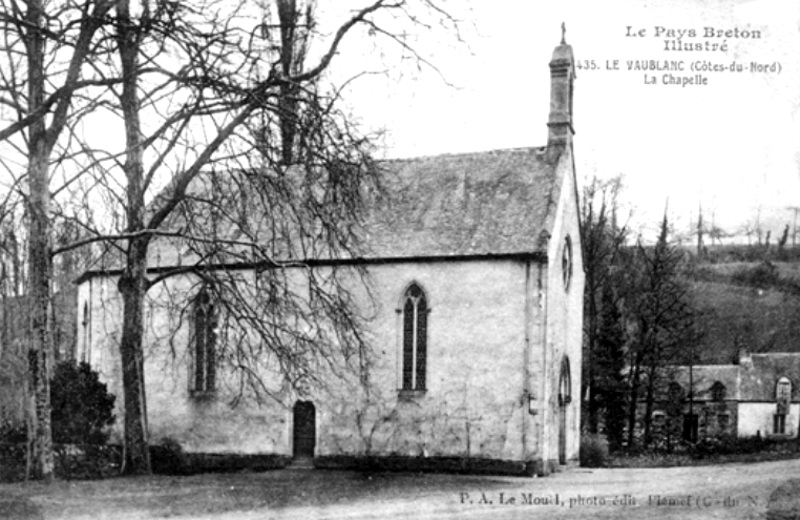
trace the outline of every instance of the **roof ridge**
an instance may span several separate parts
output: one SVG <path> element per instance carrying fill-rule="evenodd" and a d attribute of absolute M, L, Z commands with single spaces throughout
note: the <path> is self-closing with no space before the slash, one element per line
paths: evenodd
<path fill-rule="evenodd" d="M 512 153 L 538 151 L 544 152 L 547 146 L 529 146 L 527 147 L 499 148 L 487 150 L 463 152 L 448 152 L 436 154 L 410 157 L 401 157 L 381 159 L 379 162 L 387 162 L 391 163 L 398 162 L 407 162 L 416 161 L 435 160 L 448 157 L 463 157 L 486 156 L 504 153 Z"/>

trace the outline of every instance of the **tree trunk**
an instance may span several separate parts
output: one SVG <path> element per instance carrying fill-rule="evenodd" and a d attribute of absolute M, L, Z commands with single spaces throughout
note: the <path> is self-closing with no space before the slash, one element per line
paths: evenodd
<path fill-rule="evenodd" d="M 639 366 L 632 367 L 633 372 L 630 385 L 630 397 L 628 413 L 628 421 L 627 442 L 629 450 L 634 448 L 635 440 L 636 417 L 638 396 L 639 376 Z"/>
<path fill-rule="evenodd" d="M 144 299 L 148 283 L 146 278 L 148 237 L 140 237 L 129 240 L 125 267 L 119 282 L 119 289 L 123 299 L 123 327 L 120 350 L 122 364 L 125 411 L 125 459 L 122 471 L 129 474 L 147 474 L 151 472 L 149 453 L 143 356 Z M 131 20 L 128 0 L 120 0 L 116 5 L 119 18 L 117 40 L 123 75 L 122 89 L 120 99 L 125 124 L 126 144 L 126 160 L 123 167 L 127 182 L 127 232 L 135 232 L 144 230 L 144 174 L 138 77 L 139 30 Z"/>
<path fill-rule="evenodd" d="M 47 212 L 49 204 L 49 191 L 47 185 L 47 171 L 46 162 L 42 162 L 29 169 L 30 187 L 30 208 L 29 271 L 30 339 L 28 353 L 28 370 L 30 394 L 32 401 L 29 431 L 29 444 L 31 448 L 33 465 L 32 477 L 37 479 L 52 480 L 54 468 L 50 414 L 50 390 L 49 386 L 51 367 L 52 339 L 50 328 L 50 271 L 49 224 Z"/>
<path fill-rule="evenodd" d="M 643 437 L 643 443 L 644 447 L 649 447 L 652 443 L 653 438 L 652 431 L 652 418 L 655 396 L 655 370 L 651 368 L 649 371 L 647 389 L 645 397 L 645 409 L 643 419 L 642 417 L 644 430 Z"/>
<path fill-rule="evenodd" d="M 29 301 L 30 337 L 28 351 L 28 374 L 32 406 L 29 406 L 29 456 L 33 463 L 31 477 L 52 481 L 54 468 L 50 414 L 50 402 L 49 381 L 52 346 L 52 337 L 50 331 L 50 281 L 51 273 L 49 209 L 50 204 L 49 181 L 49 146 L 45 120 L 40 118 L 30 126 L 28 146 L 29 226 Z M 30 31 L 27 39 L 29 95 L 30 110 L 34 111 L 44 103 L 45 76 L 44 67 L 45 39 L 39 31 Z M 41 27 L 44 9 L 41 0 L 34 0 L 29 3 L 26 18 L 31 27 Z"/>
<path fill-rule="evenodd" d="M 147 474 L 151 472 L 148 436 L 143 355 L 143 343 L 144 317 L 143 306 L 146 289 L 146 259 L 144 255 L 147 247 L 133 240 L 129 248 L 127 269 L 120 279 L 119 287 L 123 300 L 123 328 L 120 346 L 124 393 L 125 458 L 122 471 L 127 474 Z"/>

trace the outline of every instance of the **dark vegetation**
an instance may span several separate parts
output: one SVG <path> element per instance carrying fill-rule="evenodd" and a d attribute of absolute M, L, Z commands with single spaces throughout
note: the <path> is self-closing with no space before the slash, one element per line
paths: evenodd
<path fill-rule="evenodd" d="M 71 361 L 65 361 L 56 365 L 50 385 L 55 462 L 55 472 L 59 477 L 71 479 L 100 478 L 118 473 L 121 450 L 117 447 L 105 444 L 108 439 L 109 427 L 116 421 L 113 412 L 115 396 L 109 393 L 105 384 L 100 382 L 97 374 L 88 364 Z M 0 482 L 24 480 L 30 468 L 25 449 L 29 434 L 23 424 L 6 423 L 0 430 Z"/>
<path fill-rule="evenodd" d="M 280 455 L 260 455 L 196 453 L 188 453 L 184 452 L 179 442 L 172 438 L 167 437 L 162 439 L 159 443 L 150 445 L 150 455 L 153 473 L 167 475 L 189 475 L 207 472 L 216 472 L 221 473 L 245 470 L 252 471 L 262 471 L 287 467 L 291 461 L 291 457 Z"/>
<path fill-rule="evenodd" d="M 677 366 L 738 363 L 742 352 L 797 352 L 800 333 L 800 249 L 788 245 L 788 225 L 777 244 L 770 245 L 769 234 L 759 233 L 757 245 L 705 247 L 703 237 L 718 238 L 717 230 L 704 227 L 701 215 L 697 225 L 697 247 L 682 246 L 665 210 L 655 241 L 631 234 L 617 201 L 621 186 L 620 177 L 609 181 L 594 180 L 585 187 L 581 211 L 582 233 L 586 279 L 584 304 L 583 417 L 582 462 L 587 465 L 604 465 L 605 447 L 597 438 L 606 438 L 610 452 L 624 457 L 691 461 L 745 456 L 752 451 L 797 456 L 794 442 L 778 449 L 764 441 L 742 441 L 727 439 L 697 441 L 690 426 L 674 431 L 655 427 L 653 420 L 660 402 L 675 403 L 671 416 L 682 417 L 687 398 L 669 395 L 669 384 Z"/>
<path fill-rule="evenodd" d="M 729 463 L 758 462 L 800 458 L 800 443 L 795 439 L 773 439 L 757 437 L 738 438 L 734 437 L 724 437 L 713 439 L 705 439 L 693 444 L 689 443 L 683 444 L 671 452 L 654 449 L 646 449 L 618 452 L 611 455 L 606 465 L 610 467 L 628 468 L 643 467 L 664 467 Z"/>
<path fill-rule="evenodd" d="M 581 437 L 580 450 L 580 465 L 584 467 L 603 467 L 609 464 L 609 451 L 608 442 L 604 436 L 599 434 L 586 434 Z"/>
<path fill-rule="evenodd" d="M 89 364 L 83 362 L 65 361 L 57 365 L 51 384 L 51 396 L 53 435 L 54 442 L 62 444 L 103 444 L 107 441 L 109 433 L 108 429 L 115 421 L 114 410 L 115 396 L 108 392 L 106 384 L 99 381 L 98 373 L 92 370 Z"/>

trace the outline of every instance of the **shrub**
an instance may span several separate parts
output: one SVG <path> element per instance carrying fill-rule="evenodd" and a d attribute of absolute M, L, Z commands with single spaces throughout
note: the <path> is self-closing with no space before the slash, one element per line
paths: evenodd
<path fill-rule="evenodd" d="M 689 452 L 694 458 L 701 459 L 707 457 L 711 457 L 737 454 L 739 455 L 759 453 L 769 451 L 776 442 L 756 436 L 739 438 L 732 436 L 722 436 L 717 438 L 709 438 L 703 439 L 689 448 Z"/>
<path fill-rule="evenodd" d="M 585 434 L 581 437 L 580 452 L 580 465 L 586 467 L 602 467 L 607 465 L 609 452 L 608 447 L 608 442 L 604 436 L 597 434 Z"/>
<path fill-rule="evenodd" d="M 68 479 L 94 479 L 111 477 L 119 473 L 121 458 L 121 450 L 119 446 L 96 444 L 86 444 L 79 448 L 74 445 L 54 445 L 56 468 L 55 469 L 57 477 Z"/>
<path fill-rule="evenodd" d="M 52 428 L 54 442 L 64 444 L 103 444 L 108 438 L 108 427 L 114 423 L 115 419 L 113 412 L 115 396 L 108 392 L 106 384 L 100 382 L 98 375 L 87 363 L 79 363 L 71 360 L 57 364 L 51 384 Z"/>
<path fill-rule="evenodd" d="M 0 483 L 21 481 L 25 478 L 26 472 L 26 448 L 24 443 L 6 443 L 0 442 Z M 0 512 L 2 508 L 0 505 Z"/>
<path fill-rule="evenodd" d="M 188 466 L 186 462 L 186 458 L 179 442 L 171 437 L 164 437 L 158 445 L 151 445 L 150 449 L 151 463 L 153 472 L 158 474 L 177 475 L 183 474 L 188 471 Z"/>
<path fill-rule="evenodd" d="M 769 261 L 765 261 L 751 268 L 743 268 L 731 275 L 734 282 L 751 287 L 762 289 L 780 285 L 781 281 L 777 268 L 774 264 Z"/>
<path fill-rule="evenodd" d="M 0 425 L 0 443 L 26 443 L 27 435 L 26 425 L 24 423 L 18 423 L 10 420 L 8 421 L 3 421 Z"/>

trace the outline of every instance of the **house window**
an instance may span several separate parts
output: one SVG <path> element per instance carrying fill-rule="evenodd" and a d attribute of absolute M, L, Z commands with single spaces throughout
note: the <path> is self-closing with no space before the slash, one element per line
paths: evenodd
<path fill-rule="evenodd" d="M 571 240 L 569 236 L 566 236 L 563 248 L 562 257 L 562 275 L 565 289 L 569 289 L 571 281 L 573 268 L 573 254 Z"/>
<path fill-rule="evenodd" d="M 427 318 L 428 308 L 425 294 L 418 285 L 412 284 L 405 293 L 403 308 L 403 355 L 402 390 L 425 390 L 426 384 L 427 336 Z"/>
<path fill-rule="evenodd" d="M 789 405 L 791 400 L 792 386 L 790 380 L 784 376 L 779 379 L 776 385 L 776 391 L 775 389 L 776 396 L 777 408 L 776 413 L 780 415 L 785 415 L 789 413 Z"/>
<path fill-rule="evenodd" d="M 730 421 L 730 415 L 728 414 L 720 414 L 717 416 L 718 426 L 720 430 L 725 430 L 729 427 Z"/>
<path fill-rule="evenodd" d="M 774 414 L 774 426 L 773 430 L 774 434 L 785 434 L 785 424 L 786 414 Z"/>
<path fill-rule="evenodd" d="M 216 341 L 217 337 L 216 328 L 217 323 L 216 310 L 208 291 L 205 287 L 196 297 L 193 306 L 193 359 L 192 390 L 196 393 L 201 394 L 213 392 L 215 388 L 216 364 Z"/>
<path fill-rule="evenodd" d="M 726 396 L 726 388 L 721 382 L 717 381 L 712 385 L 711 390 L 711 397 L 712 401 L 724 401 Z"/>
<path fill-rule="evenodd" d="M 776 387 L 776 400 L 780 401 L 783 400 L 789 400 L 791 395 L 791 384 L 790 380 L 786 377 L 781 377 L 778 381 Z"/>

